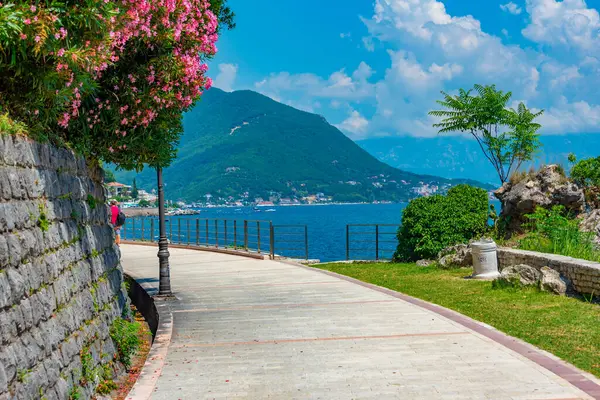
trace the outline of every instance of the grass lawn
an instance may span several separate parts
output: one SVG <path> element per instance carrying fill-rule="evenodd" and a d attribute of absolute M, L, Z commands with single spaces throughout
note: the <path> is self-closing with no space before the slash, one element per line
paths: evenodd
<path fill-rule="evenodd" d="M 471 269 L 443 270 L 433 267 L 418 267 L 413 264 L 357 264 L 325 264 L 318 267 L 390 289 L 440 305 L 459 312 L 476 320 L 486 323 L 507 334 L 519 338 L 556 355 L 580 368 L 600 377 L 600 306 L 576 299 L 558 296 L 541 292 L 536 289 L 493 289 L 491 282 L 462 279 L 471 274 Z"/>

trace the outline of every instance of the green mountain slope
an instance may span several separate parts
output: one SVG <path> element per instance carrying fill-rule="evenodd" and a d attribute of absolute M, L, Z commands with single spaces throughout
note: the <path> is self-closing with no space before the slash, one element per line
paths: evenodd
<path fill-rule="evenodd" d="M 185 132 L 180 143 L 178 157 L 165 172 L 167 198 L 191 201 L 203 200 L 206 194 L 211 194 L 213 198 L 240 198 L 246 192 L 249 200 L 258 197 L 268 198 L 274 191 L 282 197 L 300 197 L 321 192 L 337 201 L 407 200 L 415 196 L 414 188 L 426 184 L 444 187 L 460 182 L 432 176 L 419 175 L 399 170 L 377 160 L 320 116 L 298 110 L 251 91 L 224 92 L 218 89 L 212 89 L 204 94 L 201 102 L 183 118 Z M 146 190 L 155 187 L 155 173 L 150 169 L 136 176 L 138 185 Z M 129 184 L 135 176 L 131 173 L 117 172 L 117 179 Z"/>

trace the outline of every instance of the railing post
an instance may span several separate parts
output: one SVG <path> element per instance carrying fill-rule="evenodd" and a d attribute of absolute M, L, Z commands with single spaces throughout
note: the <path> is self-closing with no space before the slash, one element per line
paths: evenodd
<path fill-rule="evenodd" d="M 190 220 L 188 219 L 186 220 L 187 226 L 187 244 L 189 247 L 190 243 Z"/>
<path fill-rule="evenodd" d="M 172 220 L 171 218 L 167 221 L 169 221 L 169 239 L 172 244 L 173 242 L 173 240 L 172 235 L 173 237 L 172 230 Z"/>
<path fill-rule="evenodd" d="M 348 225 L 346 225 L 346 260 L 349 260 L 350 258 L 350 239 L 349 241 L 350 235 L 350 226 Z"/>
<path fill-rule="evenodd" d="M 145 219 L 143 216 L 141 220 L 142 221 L 141 226 L 141 240 L 144 241 L 145 241 L 144 228 Z"/>
<path fill-rule="evenodd" d="M 244 248 L 247 252 L 248 250 L 248 221 L 246 220 L 244 220 Z"/>
<path fill-rule="evenodd" d="M 206 245 L 208 248 L 209 244 L 209 221 L 210 220 L 206 219 L 205 227 L 206 239 Z"/>
<path fill-rule="evenodd" d="M 218 229 L 218 219 L 215 219 L 215 244 L 218 249 L 219 246 Z"/>
<path fill-rule="evenodd" d="M 275 241 L 274 236 L 274 227 L 271 221 L 270 224 L 269 230 L 270 234 L 270 258 L 273 259 L 274 259 L 275 255 L 274 245 Z"/>
<path fill-rule="evenodd" d="M 237 220 L 234 219 L 233 222 L 233 249 L 236 250 L 237 250 Z"/>
<path fill-rule="evenodd" d="M 261 222 L 257 221 L 257 250 L 260 255 L 260 223 Z"/>
<path fill-rule="evenodd" d="M 224 248 L 227 248 L 228 244 L 227 239 L 227 221 L 225 218 L 224 223 Z"/>
<path fill-rule="evenodd" d="M 308 260 L 309 258 L 309 254 L 308 237 L 308 230 L 307 225 L 304 226 L 305 240 L 305 259 Z"/>
<path fill-rule="evenodd" d="M 376 241 L 375 239 L 376 247 L 376 260 L 379 260 L 379 225 L 375 225 L 376 231 L 375 229 Z"/>
<path fill-rule="evenodd" d="M 135 218 L 133 218 L 131 219 L 132 225 L 132 240 L 136 241 L 135 232 Z"/>
<path fill-rule="evenodd" d="M 197 217 L 196 222 L 196 246 L 199 246 L 199 220 Z"/>
<path fill-rule="evenodd" d="M 150 241 L 153 242 L 154 242 L 154 235 L 155 225 L 154 218 L 152 218 L 151 221 L 151 234 Z"/>
<path fill-rule="evenodd" d="M 181 244 L 181 218 L 178 218 L 178 243 Z"/>

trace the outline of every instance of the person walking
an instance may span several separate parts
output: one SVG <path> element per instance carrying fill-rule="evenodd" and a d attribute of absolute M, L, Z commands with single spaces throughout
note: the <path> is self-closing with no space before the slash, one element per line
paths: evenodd
<path fill-rule="evenodd" d="M 123 221 L 121 221 L 121 213 L 120 209 L 116 200 L 111 200 L 110 204 L 111 214 L 111 223 L 113 226 L 115 233 L 115 243 L 120 247 L 121 235 L 121 226 L 123 225 Z"/>

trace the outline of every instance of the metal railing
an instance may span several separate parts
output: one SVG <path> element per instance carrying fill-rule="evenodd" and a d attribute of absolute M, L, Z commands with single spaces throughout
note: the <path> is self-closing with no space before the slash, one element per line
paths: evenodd
<path fill-rule="evenodd" d="M 395 238 L 399 225 L 389 224 L 351 224 L 346 226 L 346 260 L 354 259 L 355 260 L 374 260 L 388 260 L 392 259 L 394 253 L 398 242 Z"/>
<path fill-rule="evenodd" d="M 207 219 L 183 217 L 169 217 L 165 220 L 167 239 L 173 244 L 209 248 L 241 250 L 261 254 L 268 254 L 272 259 L 279 255 L 288 257 L 308 259 L 308 244 L 307 229 L 305 225 L 273 225 L 271 221 L 255 220 L 215 219 Z M 157 217 L 134 217 L 128 219 L 122 229 L 122 238 L 126 240 L 158 242 L 159 236 L 159 222 Z M 302 257 L 297 257 L 296 238 L 300 236 L 304 236 Z"/>
<path fill-rule="evenodd" d="M 272 232 L 271 236 L 272 240 L 272 250 L 275 255 L 278 252 L 292 258 L 303 258 L 309 260 L 308 231 L 307 225 L 272 225 Z"/>

